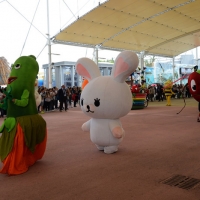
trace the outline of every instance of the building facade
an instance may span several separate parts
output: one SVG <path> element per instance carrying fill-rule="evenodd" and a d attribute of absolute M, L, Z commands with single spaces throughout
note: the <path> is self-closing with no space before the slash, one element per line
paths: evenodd
<path fill-rule="evenodd" d="M 52 63 L 51 67 L 52 73 L 52 87 L 56 87 L 60 88 L 62 86 L 60 85 L 65 85 L 67 87 L 71 87 L 76 86 L 80 87 L 82 83 L 82 77 L 80 77 L 77 73 L 75 69 L 75 66 L 76 62 L 68 61 L 62 61 L 64 62 L 60 62 Z M 111 75 L 112 67 L 113 69 L 113 64 L 111 63 L 98 63 L 99 68 L 102 76 Z M 48 89 L 49 85 L 49 66 L 48 64 L 44 64 L 42 67 L 44 71 L 43 84 L 43 86 L 47 87 Z"/>

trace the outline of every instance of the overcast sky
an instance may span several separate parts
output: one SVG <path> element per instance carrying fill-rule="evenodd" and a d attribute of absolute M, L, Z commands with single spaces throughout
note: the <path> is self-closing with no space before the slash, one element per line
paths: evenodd
<path fill-rule="evenodd" d="M 4 56 L 11 65 L 15 60 L 22 55 L 35 55 L 41 68 L 43 64 L 48 64 L 48 47 L 46 46 L 47 42 L 47 35 L 48 31 L 47 26 L 47 0 L 0 0 L 0 39 L 0 57 Z M 103 3 L 106 0 L 48 0 L 49 4 L 49 20 L 50 36 L 53 36 L 77 19 L 79 17 L 98 5 L 99 2 Z M 67 61 L 75 61 L 81 57 L 88 57 L 92 59 L 93 55 L 93 49 L 89 49 L 81 47 L 77 47 L 55 44 L 57 45 L 52 45 L 52 53 L 61 55 L 52 55 L 52 62 Z M 115 59 L 119 52 L 112 51 L 100 50 L 98 56 L 109 59 L 113 58 Z M 33 20 L 33 26 L 30 24 Z"/>
<path fill-rule="evenodd" d="M 1 26 L 0 37 L 0 56 L 4 56 L 11 65 L 15 60 L 22 55 L 35 55 L 40 66 L 40 67 L 44 64 L 48 63 L 48 47 L 46 46 L 48 29 L 47 22 L 47 0 L 0 0 L 0 14 Z M 49 0 L 49 22 L 50 34 L 51 38 L 61 30 L 77 19 L 77 17 L 82 15 L 98 5 L 99 0 Z M 55 44 L 57 45 L 52 45 L 52 53 L 59 54 L 61 55 L 52 55 L 52 62 L 67 61 L 75 61 L 81 57 L 88 56 L 86 57 L 92 58 L 93 53 L 93 49 L 89 49 L 81 47 L 77 47 Z M 103 57 L 112 58 L 117 56 L 119 52 L 104 51 L 99 51 L 99 57 Z M 100 3 L 104 2 L 106 0 L 101 0 Z M 33 20 L 33 26 L 30 24 Z"/>

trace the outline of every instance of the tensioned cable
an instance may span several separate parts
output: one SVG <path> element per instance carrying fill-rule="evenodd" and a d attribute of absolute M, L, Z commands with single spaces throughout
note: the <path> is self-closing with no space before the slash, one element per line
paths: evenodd
<path fill-rule="evenodd" d="M 8 0 L 5 1 L 18 12 L 24 19 L 30 23 L 30 21 L 23 16 L 12 4 L 8 2 Z M 33 25 L 32 26 L 40 33 L 47 39 L 47 37 L 41 32 Z"/>
<path fill-rule="evenodd" d="M 80 0 L 77 0 L 77 13 L 79 9 L 78 2 Z M 79 14 L 78 15 L 79 17 Z"/>
<path fill-rule="evenodd" d="M 80 10 L 81 12 L 82 8 L 84 8 L 86 5 L 86 3 L 87 5 L 90 0 L 88 0 L 75 14 L 78 14 Z M 73 17 L 71 17 L 67 22 L 67 23 L 66 22 L 64 26 L 62 26 L 61 31 L 63 27 L 67 26 L 65 25 L 68 24 L 70 22 Z"/>
<path fill-rule="evenodd" d="M 60 0 L 59 1 L 59 14 L 60 26 L 60 31 L 61 29 L 61 13 L 60 4 Z"/>
<path fill-rule="evenodd" d="M 0 3 L 4 2 L 6 0 L 2 0 Z"/>
<path fill-rule="evenodd" d="M 21 56 L 22 53 L 26 43 L 30 30 L 32 26 L 33 21 L 35 17 L 35 15 L 37 11 L 40 1 L 41 0 L 39 0 L 37 6 L 32 20 L 27 34 L 26 38 L 24 42 L 24 44 L 22 48 L 20 56 Z"/>
<path fill-rule="evenodd" d="M 36 58 L 38 58 L 47 45 L 46 43 L 45 45 L 41 51 Z"/>
<path fill-rule="evenodd" d="M 68 8 L 72 14 L 72 16 L 73 14 L 76 19 L 76 16 L 74 14 L 65 2 L 64 0 L 63 1 L 64 3 Z"/>

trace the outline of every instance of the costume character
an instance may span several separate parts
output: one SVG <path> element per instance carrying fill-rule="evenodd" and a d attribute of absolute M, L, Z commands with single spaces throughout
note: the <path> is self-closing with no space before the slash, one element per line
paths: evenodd
<path fill-rule="evenodd" d="M 190 92 L 193 97 L 197 102 L 198 100 L 198 107 L 199 113 L 197 118 L 197 122 L 200 122 L 200 70 L 198 70 L 194 72 L 189 75 L 188 82 Z"/>
<path fill-rule="evenodd" d="M 173 81 L 168 80 L 167 82 L 166 80 L 164 87 L 164 91 L 166 98 L 167 102 L 166 106 L 171 106 L 171 97 L 174 93 L 175 94 L 172 90 L 173 83 L 171 82 Z"/>
<path fill-rule="evenodd" d="M 131 92 L 134 93 L 139 93 L 140 92 L 140 88 L 138 84 L 134 84 L 131 89 Z"/>
<path fill-rule="evenodd" d="M 38 92 L 38 81 L 36 78 L 35 83 L 35 95 L 36 105 L 37 109 L 38 107 L 41 103 L 42 99 L 41 100 L 41 96 Z"/>
<path fill-rule="evenodd" d="M 147 93 L 147 88 L 146 81 L 144 80 L 142 80 L 140 90 L 141 93 Z"/>
<path fill-rule="evenodd" d="M 118 151 L 118 146 L 124 137 L 125 133 L 119 118 L 124 116 L 131 110 L 132 104 L 132 95 L 129 87 L 127 83 L 125 83 L 126 78 L 137 68 L 139 62 L 138 58 L 136 54 L 130 51 L 125 51 L 120 53 L 116 59 L 113 67 L 111 76 L 102 76 L 97 65 L 91 60 L 87 58 L 82 58 L 77 61 L 76 65 L 76 69 L 77 73 L 87 79 L 89 82 L 84 88 L 81 94 L 81 99 L 80 97 L 82 111 L 87 115 L 92 118 L 86 122 L 82 126 L 82 131 L 90 131 L 90 138 L 92 142 L 96 145 L 97 149 L 101 150 L 108 154 Z"/>
<path fill-rule="evenodd" d="M 0 106 L 3 108 L 7 108 L 7 117 L 0 128 L 2 135 L 0 139 L 0 156 L 3 166 L 0 173 L 6 173 L 10 175 L 19 174 L 26 172 L 30 166 L 34 164 L 38 160 L 42 158 L 45 151 L 46 145 L 47 134 L 46 129 L 46 122 L 38 113 L 35 98 L 35 91 L 34 87 L 36 78 L 39 68 L 38 64 L 34 56 L 23 56 L 18 58 L 12 66 L 10 76 L 8 79 L 8 83 L 6 91 L 6 98 L 5 96 L 4 101 Z"/>

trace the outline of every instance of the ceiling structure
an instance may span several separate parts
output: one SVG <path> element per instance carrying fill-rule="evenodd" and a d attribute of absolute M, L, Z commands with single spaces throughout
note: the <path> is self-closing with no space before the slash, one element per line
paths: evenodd
<path fill-rule="evenodd" d="M 95 8 L 83 16 L 54 36 L 52 42 L 77 46 L 84 46 L 93 48 L 97 47 L 103 49 L 122 51 L 123 50 L 131 50 L 137 53 L 145 52 L 145 54 L 170 57 L 174 57 L 189 50 L 200 46 L 200 14 L 199 10 L 200 6 L 200 0 L 109 0 Z"/>

